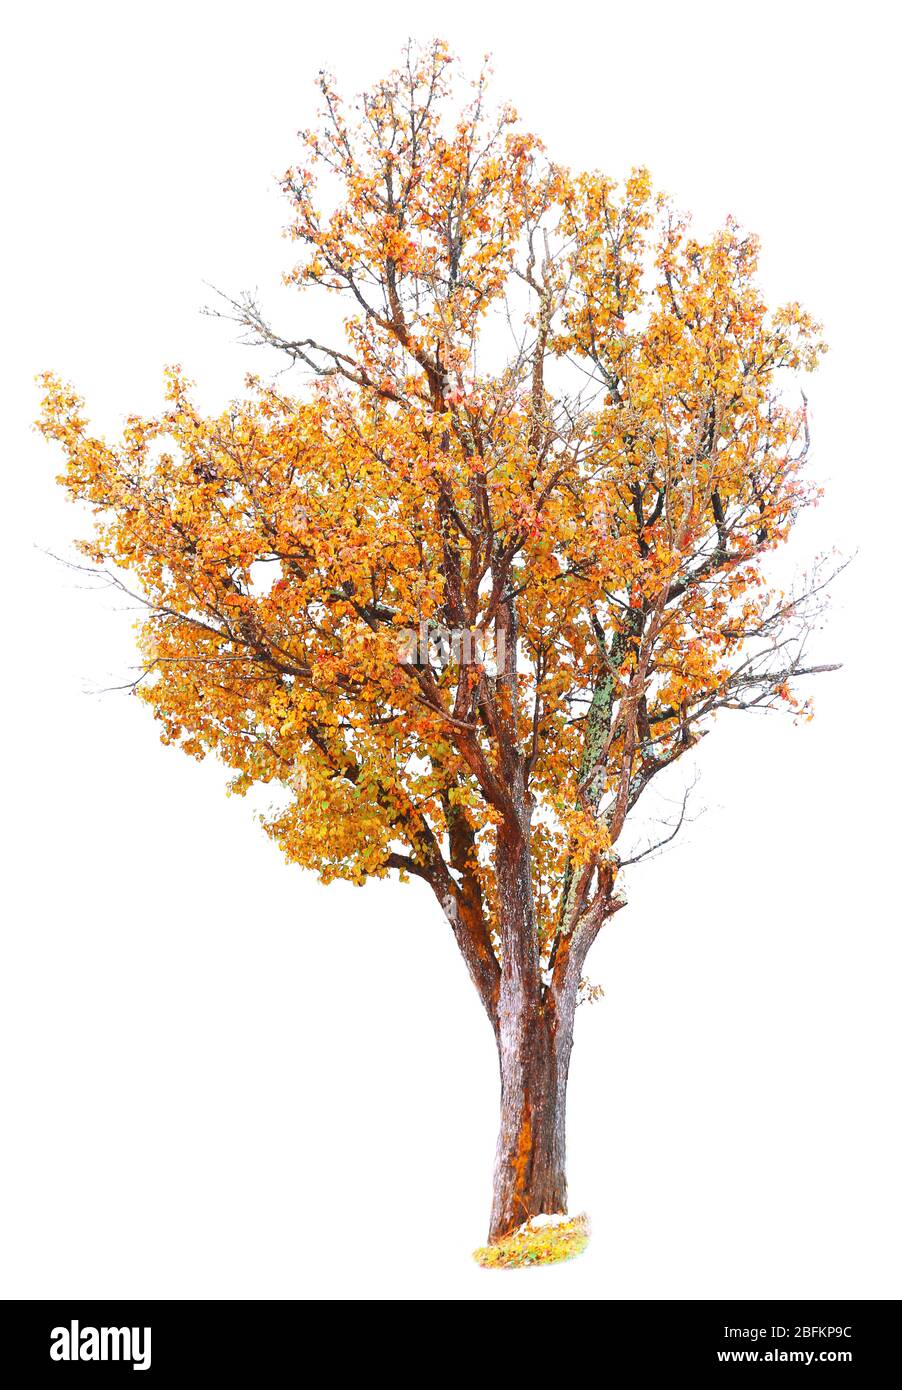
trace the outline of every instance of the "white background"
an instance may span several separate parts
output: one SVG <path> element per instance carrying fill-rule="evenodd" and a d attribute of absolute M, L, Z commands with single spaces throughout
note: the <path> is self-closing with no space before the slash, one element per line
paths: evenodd
<path fill-rule="evenodd" d="M 342 4 L 19 5 L 5 20 L 3 273 L 4 783 L 4 918 L 0 987 L 2 1146 L 0 1290 L 5 1296 L 515 1298 L 899 1297 L 899 924 L 898 896 L 899 341 L 896 50 L 884 5 L 744 5 Z M 325 61 L 352 92 L 394 64 L 404 39 L 441 31 L 472 68 L 492 49 L 498 98 L 511 98 L 558 159 L 621 174 L 642 161 L 706 231 L 730 211 L 764 238 L 764 286 L 772 300 L 796 296 L 824 320 L 833 350 L 811 388 L 816 472 L 829 497 L 798 535 L 798 560 L 833 544 L 859 557 L 841 581 L 818 655 L 846 665 L 817 684 L 818 718 L 809 726 L 729 716 L 700 752 L 704 815 L 670 854 L 632 873 L 629 907 L 606 928 L 589 963 L 607 998 L 579 1013 L 569 1128 L 572 1207 L 591 1212 L 595 1238 L 585 1258 L 557 1269 L 491 1275 L 468 1260 L 487 1223 L 497 1097 L 492 1037 L 442 919 L 422 886 L 325 887 L 281 861 L 244 802 L 222 796 L 223 774 L 160 746 L 147 710 L 123 696 L 84 693 L 129 678 L 132 618 L 34 548 L 64 551 L 80 520 L 52 483 L 59 459 L 28 427 L 38 404 L 32 374 L 50 366 L 77 384 L 98 427 L 114 434 L 126 412 L 157 409 L 163 363 L 181 360 L 211 408 L 239 390 L 244 371 L 266 365 L 199 312 L 210 280 L 231 290 L 257 286 L 294 333 L 302 303 L 277 291 L 291 249 L 278 235 L 288 215 L 275 187 L 317 105 L 312 78 Z"/>

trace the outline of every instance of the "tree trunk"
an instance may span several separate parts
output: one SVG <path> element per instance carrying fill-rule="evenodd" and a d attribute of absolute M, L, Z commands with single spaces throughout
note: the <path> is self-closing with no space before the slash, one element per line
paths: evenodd
<path fill-rule="evenodd" d="M 496 1154 L 489 1242 L 496 1242 L 536 1214 L 566 1212 L 565 1141 L 565 1102 L 576 992 L 569 974 L 546 990 L 543 985 L 535 911 L 530 847 L 531 797 L 527 793 L 523 760 L 515 756 L 505 774 L 512 793 L 513 812 L 499 825 L 495 856 L 501 943 L 501 974 L 496 1017 L 496 1030 L 501 1076 L 501 1122 Z M 508 634 L 515 650 L 516 628 L 512 617 Z"/>
<path fill-rule="evenodd" d="M 538 1213 L 562 1213 L 566 1211 L 565 1114 L 567 1077 L 572 1039 L 572 1019 L 560 1019 L 549 1002 L 548 1007 L 519 1011 L 500 1026 L 498 1040 L 501 1075 L 501 1122 L 496 1154 L 489 1242 L 497 1241 Z"/>

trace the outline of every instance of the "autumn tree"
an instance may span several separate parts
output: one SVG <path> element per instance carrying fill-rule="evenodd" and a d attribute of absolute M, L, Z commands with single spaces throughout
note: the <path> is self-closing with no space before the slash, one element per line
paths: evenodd
<path fill-rule="evenodd" d="M 804 398 L 791 381 L 823 351 L 817 326 L 796 303 L 769 312 L 756 282 L 757 242 L 732 222 L 702 241 L 639 168 L 620 184 L 597 172 L 574 174 L 551 159 L 510 108 L 489 109 L 484 75 L 463 94 L 448 50 L 407 51 L 400 68 L 349 107 L 321 74 L 322 117 L 284 181 L 298 261 L 287 277 L 303 293 L 335 303 L 336 334 L 280 333 L 250 295 L 219 304 L 253 342 L 277 349 L 301 370 L 301 395 L 250 377 L 246 396 L 210 419 L 200 413 L 179 370 L 168 373 L 164 408 L 155 418 L 129 418 L 117 444 L 92 435 L 73 390 L 47 375 L 41 429 L 65 451 L 64 486 L 95 515 L 84 555 L 144 605 L 136 694 L 153 708 L 164 738 L 198 759 L 213 752 L 231 769 L 234 792 L 273 783 L 282 793 L 267 828 L 289 859 L 328 880 L 414 875 L 429 885 L 453 935 L 497 1040 L 502 1106 L 489 1233 L 494 1242 L 534 1214 L 566 1211 L 564 1118 L 568 1068 L 587 955 L 606 920 L 624 907 L 619 875 L 631 857 L 625 832 L 649 784 L 697 745 L 721 710 L 803 709 L 796 682 L 811 671 L 805 645 L 818 609 L 819 576 L 801 592 L 779 593 L 766 583 L 761 561 L 784 543 L 814 492 L 801 476 L 809 442 Z"/>

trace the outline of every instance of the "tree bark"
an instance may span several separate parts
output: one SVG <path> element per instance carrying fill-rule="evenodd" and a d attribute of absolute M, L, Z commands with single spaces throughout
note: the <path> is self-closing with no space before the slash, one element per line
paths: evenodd
<path fill-rule="evenodd" d="M 612 883 L 609 879 L 593 907 L 581 918 L 572 934 L 562 939 L 547 987 L 532 988 L 535 976 L 527 961 L 504 961 L 499 1002 L 497 1036 L 501 1073 L 501 1123 L 496 1153 L 489 1241 L 495 1243 L 534 1215 L 567 1213 L 565 1122 L 568 1073 L 572 1049 L 577 995 L 585 959 L 604 921 L 624 904 L 611 895 Z"/>
<path fill-rule="evenodd" d="M 572 1040 L 572 1020 L 559 1019 L 549 1000 L 549 1006 L 523 1011 L 499 1030 L 498 1042 L 501 1077 L 501 1121 L 496 1154 L 489 1242 L 497 1241 L 536 1214 L 566 1212 L 565 1121 L 567 1078 Z"/>

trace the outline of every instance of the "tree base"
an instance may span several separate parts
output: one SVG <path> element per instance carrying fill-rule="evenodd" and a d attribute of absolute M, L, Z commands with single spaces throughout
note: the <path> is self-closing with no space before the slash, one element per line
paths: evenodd
<path fill-rule="evenodd" d="M 515 1268 L 558 1263 L 578 1256 L 586 1249 L 590 1236 L 590 1227 L 587 1215 L 583 1214 L 574 1217 L 558 1218 L 536 1217 L 497 1242 L 475 1251 L 473 1257 L 482 1268 Z"/>

